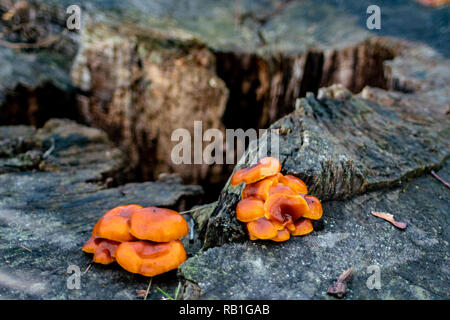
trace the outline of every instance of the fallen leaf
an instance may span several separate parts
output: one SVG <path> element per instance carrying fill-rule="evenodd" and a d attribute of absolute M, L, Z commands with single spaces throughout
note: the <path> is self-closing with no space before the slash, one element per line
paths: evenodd
<path fill-rule="evenodd" d="M 345 296 L 348 282 L 351 280 L 353 273 L 353 268 L 349 268 L 342 273 L 334 284 L 330 285 L 327 291 L 327 294 L 335 296 L 338 298 L 342 298 Z"/>
<path fill-rule="evenodd" d="M 408 223 L 396 221 L 395 220 L 393 215 L 388 213 L 382 212 L 371 211 L 371 214 L 375 216 L 383 219 L 391 223 L 396 227 L 403 230 L 406 229 Z"/>
<path fill-rule="evenodd" d="M 136 290 L 136 293 L 137 297 L 142 298 L 144 298 L 146 296 L 147 290 Z"/>

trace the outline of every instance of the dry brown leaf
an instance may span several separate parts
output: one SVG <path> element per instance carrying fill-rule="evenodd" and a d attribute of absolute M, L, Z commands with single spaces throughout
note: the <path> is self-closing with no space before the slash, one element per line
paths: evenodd
<path fill-rule="evenodd" d="M 345 296 L 348 282 L 351 280 L 353 273 L 353 268 L 349 268 L 342 273 L 334 284 L 330 285 L 327 291 L 327 294 L 335 296 L 338 298 L 342 298 Z"/>
<path fill-rule="evenodd" d="M 136 293 L 137 297 L 142 298 L 144 298 L 146 296 L 147 290 L 136 290 Z"/>
<path fill-rule="evenodd" d="M 389 222 L 395 226 L 396 227 L 403 230 L 406 229 L 407 225 L 407 223 L 403 222 L 395 221 L 394 216 L 391 214 L 385 212 L 381 212 L 371 211 L 371 214 L 375 216 L 383 219 Z"/>

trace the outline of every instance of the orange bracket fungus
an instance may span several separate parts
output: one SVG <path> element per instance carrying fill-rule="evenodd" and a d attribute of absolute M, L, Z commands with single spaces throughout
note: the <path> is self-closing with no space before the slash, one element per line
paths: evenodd
<path fill-rule="evenodd" d="M 92 234 L 92 236 L 97 237 L 108 239 L 120 242 L 135 240 L 129 231 L 130 217 L 133 212 L 138 209 L 141 209 L 142 207 L 138 205 L 128 205 L 124 206 L 120 206 L 110 210 L 103 215 L 94 227 Z"/>
<path fill-rule="evenodd" d="M 260 199 L 264 201 L 268 198 L 270 190 L 272 186 L 277 184 L 278 182 L 278 174 L 273 176 L 272 176 L 257 182 L 250 184 L 247 185 L 244 189 L 242 193 L 242 199 L 244 199 L 250 197 L 255 197 Z"/>
<path fill-rule="evenodd" d="M 274 194 L 269 197 L 264 206 L 266 211 L 265 215 L 269 219 L 274 220 L 282 224 L 291 223 L 296 220 L 300 219 L 306 213 L 310 210 L 306 201 L 303 197 L 299 195 L 279 194 Z"/>
<path fill-rule="evenodd" d="M 295 227 L 295 228 L 291 233 L 292 235 L 297 236 L 305 235 L 311 233 L 313 230 L 313 226 L 311 220 L 307 219 L 302 219 L 294 223 Z"/>
<path fill-rule="evenodd" d="M 276 227 L 271 221 L 264 217 L 257 220 L 252 221 L 246 224 L 250 235 L 254 237 L 256 239 L 271 239 L 277 236 L 278 232 L 277 228 Z"/>
<path fill-rule="evenodd" d="M 154 276 L 175 269 L 186 260 L 186 254 L 183 244 L 179 239 L 187 235 L 189 230 L 188 224 L 183 216 L 178 212 L 168 209 L 153 207 L 144 208 L 138 205 L 126 205 L 114 208 L 105 213 L 94 226 L 91 237 L 81 249 L 85 252 L 94 254 L 93 261 L 102 264 L 108 264 L 115 261 L 127 271 L 141 274 L 145 276 Z"/>
<path fill-rule="evenodd" d="M 322 217 L 323 211 L 322 206 L 320 202 L 316 197 L 310 195 L 306 195 L 304 196 L 303 196 L 307 203 L 310 210 L 303 215 L 304 218 L 306 218 L 314 220 L 318 220 Z"/>
<path fill-rule="evenodd" d="M 91 237 L 88 241 L 83 247 L 82 250 L 87 253 L 94 253 L 93 260 L 94 262 L 102 264 L 108 264 L 112 263 L 115 259 L 115 253 L 120 243 L 116 241 L 104 239 L 96 237 Z"/>
<path fill-rule="evenodd" d="M 269 196 L 276 194 L 295 195 L 297 195 L 297 193 L 287 186 L 280 184 L 273 186 L 270 187 L 269 192 Z"/>
<path fill-rule="evenodd" d="M 289 240 L 291 236 L 299 236 L 308 234 L 313 231 L 313 225 L 311 220 L 318 220 L 322 218 L 323 211 L 321 203 L 316 197 L 307 194 L 308 190 L 306 184 L 300 179 L 291 175 L 282 176 L 281 172 L 281 164 L 277 159 L 267 156 L 248 168 L 241 169 L 234 173 L 231 179 L 231 185 L 235 186 L 243 182 L 247 184 L 242 193 L 242 200 L 236 205 L 236 219 L 246 224 L 250 240 L 260 239 L 281 242 Z"/>
<path fill-rule="evenodd" d="M 263 201 L 259 199 L 254 197 L 250 197 L 242 200 L 238 204 L 236 208 L 236 217 L 239 221 L 246 222 L 250 222 L 256 220 L 265 216 L 264 203 Z"/>
<path fill-rule="evenodd" d="M 281 171 L 281 166 L 280 162 L 276 159 L 271 157 L 266 157 L 259 160 L 256 164 L 246 168 L 241 169 L 234 173 L 231 179 L 231 185 L 235 186 L 243 182 L 249 184 L 259 181 L 267 177 L 275 175 Z"/>
<path fill-rule="evenodd" d="M 179 239 L 187 235 L 188 231 L 188 224 L 182 215 L 175 211 L 168 209 L 153 207 L 149 207 L 147 208 L 143 208 L 134 212 L 130 220 L 130 231 L 132 235 L 139 239 L 157 242 L 166 242 Z"/>
<path fill-rule="evenodd" d="M 290 235 L 291 235 L 289 231 L 285 229 L 277 231 L 277 235 L 270 240 L 277 242 L 282 242 L 286 241 L 290 239 Z"/>
<path fill-rule="evenodd" d="M 179 240 L 162 243 L 155 243 L 144 241 L 125 242 L 119 245 L 116 252 L 116 259 L 119 265 L 129 272 L 136 273 L 146 276 L 152 277 L 169 271 L 175 269 L 186 260 L 187 256 L 183 244 Z"/>
<path fill-rule="evenodd" d="M 290 188 L 295 192 L 298 194 L 307 194 L 308 192 L 306 184 L 300 179 L 294 176 L 290 175 L 285 175 L 287 176 L 282 176 L 279 178 L 279 182 L 284 185 Z"/>

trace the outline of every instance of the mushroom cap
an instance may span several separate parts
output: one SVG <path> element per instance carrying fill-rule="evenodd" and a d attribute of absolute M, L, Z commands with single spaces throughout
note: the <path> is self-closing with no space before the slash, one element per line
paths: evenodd
<path fill-rule="evenodd" d="M 236 207 L 236 217 L 238 221 L 245 222 L 250 222 L 258 219 L 264 217 L 265 213 L 264 206 L 264 202 L 256 197 L 249 197 L 239 201 Z"/>
<path fill-rule="evenodd" d="M 278 235 L 271 239 L 273 241 L 279 242 L 283 242 L 289 240 L 290 238 L 290 232 L 286 229 L 282 229 L 284 230 L 279 230 L 277 233 L 277 234 Z"/>
<path fill-rule="evenodd" d="M 141 206 L 132 204 L 130 205 L 120 206 L 112 209 L 107 212 L 102 216 L 94 227 L 92 232 L 92 236 L 116 241 L 121 242 L 130 241 L 136 239 L 129 233 L 130 217 L 136 210 L 143 208 Z"/>
<path fill-rule="evenodd" d="M 306 213 L 309 212 L 309 208 L 307 202 L 301 195 L 274 194 L 269 197 L 265 203 L 265 216 L 269 219 L 285 225 L 288 225 L 300 218 Z"/>
<path fill-rule="evenodd" d="M 247 222 L 247 227 L 249 234 L 251 240 L 262 239 L 271 239 L 277 236 L 278 232 L 277 228 L 274 225 L 271 221 L 264 217 L 257 220 L 252 221 L 248 223 Z"/>
<path fill-rule="evenodd" d="M 300 179 L 294 176 L 290 175 L 286 175 L 279 178 L 279 183 L 289 187 L 290 188 L 298 194 L 307 194 L 308 192 L 306 184 Z"/>
<path fill-rule="evenodd" d="M 313 225 L 310 219 L 301 219 L 295 222 L 295 230 L 293 231 L 291 231 L 291 235 L 295 236 L 299 236 L 308 234 L 312 232 L 313 230 Z"/>
<path fill-rule="evenodd" d="M 269 190 L 269 196 L 275 194 L 280 194 L 295 195 L 299 195 L 289 187 L 285 185 L 281 184 L 276 184 L 278 185 L 271 186 Z"/>
<path fill-rule="evenodd" d="M 120 244 L 116 251 L 116 259 L 119 265 L 129 272 L 140 274 L 145 276 L 152 277 L 169 271 L 175 269 L 185 261 L 187 257 L 182 241 L 176 240 L 163 243 L 155 243 L 144 241 L 125 242 Z"/>
<path fill-rule="evenodd" d="M 97 237 L 91 237 L 86 243 L 83 247 L 82 250 L 87 253 L 94 253 L 93 260 L 94 262 L 102 264 L 108 264 L 112 263 L 115 259 L 115 253 L 120 243 L 112 240 L 104 239 Z"/>
<path fill-rule="evenodd" d="M 281 171 L 281 163 L 276 159 L 272 157 L 266 157 L 259 160 L 256 164 L 249 167 L 241 169 L 235 172 L 232 177 L 230 183 L 232 186 L 236 186 L 244 181 L 247 185 L 261 180 L 267 177 L 275 175 Z"/>
<path fill-rule="evenodd" d="M 268 198 L 269 194 L 269 190 L 272 186 L 277 184 L 279 176 L 281 176 L 281 174 L 276 174 L 276 175 L 264 178 L 264 179 L 254 183 L 248 184 L 244 189 L 242 193 L 242 199 L 245 199 L 251 197 L 255 197 L 260 199 L 264 201 Z"/>
<path fill-rule="evenodd" d="M 280 231 L 286 228 L 294 230 L 295 228 L 293 221 L 290 219 L 284 223 L 281 223 L 274 220 L 270 220 L 271 222 L 278 231 Z"/>
<path fill-rule="evenodd" d="M 188 225 L 184 217 L 176 211 L 163 208 L 151 207 L 147 207 L 135 211 L 131 216 L 130 221 L 130 233 L 135 237 L 142 240 L 147 240 L 157 242 L 167 242 L 179 239 L 187 235 L 188 231 Z"/>
<path fill-rule="evenodd" d="M 318 220 L 322 217 L 323 213 L 323 209 L 321 203 L 318 198 L 315 197 L 311 195 L 303 195 L 304 198 L 308 204 L 310 210 L 302 216 L 304 217 L 302 218 L 306 218 L 314 220 Z"/>

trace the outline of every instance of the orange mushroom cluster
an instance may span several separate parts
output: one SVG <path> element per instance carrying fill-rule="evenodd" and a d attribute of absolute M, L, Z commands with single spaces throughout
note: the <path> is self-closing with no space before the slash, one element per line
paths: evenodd
<path fill-rule="evenodd" d="M 151 277 L 175 269 L 187 259 L 183 244 L 179 239 L 187 235 L 188 231 L 188 224 L 182 215 L 175 211 L 168 209 L 153 207 L 144 208 L 138 205 L 126 205 L 114 208 L 105 213 L 94 226 L 91 237 L 83 247 L 82 251 L 94 254 L 93 262 L 104 264 L 109 264 L 115 261 L 127 271 Z"/>
<path fill-rule="evenodd" d="M 255 165 L 239 170 L 233 174 L 230 184 L 236 186 L 243 182 L 247 184 L 242 193 L 242 199 L 236 206 L 236 219 L 245 223 L 251 240 L 269 240 L 280 242 L 289 240 L 291 235 L 296 236 L 305 235 L 313 231 L 313 225 L 311 220 L 317 220 L 321 218 L 323 213 L 322 205 L 316 197 L 309 195 L 306 184 L 300 179 L 294 176 L 281 174 L 281 163 L 276 159 L 269 156 L 258 161 Z"/>

